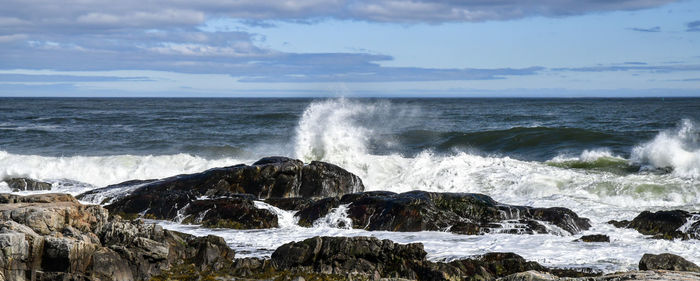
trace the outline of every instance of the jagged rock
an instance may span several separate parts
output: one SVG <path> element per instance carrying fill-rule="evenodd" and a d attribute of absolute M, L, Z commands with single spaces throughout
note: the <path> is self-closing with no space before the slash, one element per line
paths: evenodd
<path fill-rule="evenodd" d="M 92 191 L 79 195 L 79 198 L 97 200 L 110 203 L 107 207 L 111 212 L 129 217 L 144 215 L 149 218 L 162 219 L 174 219 L 183 214 L 204 213 L 202 206 L 217 206 L 253 214 L 251 218 L 267 219 L 268 210 L 255 210 L 255 206 L 239 199 L 247 195 L 252 200 L 269 199 L 280 204 L 292 204 L 287 207 L 300 208 L 314 202 L 309 197 L 334 196 L 363 190 L 364 188 L 359 178 L 337 166 L 321 162 L 313 162 L 306 166 L 299 160 L 282 157 L 268 157 L 260 160 L 249 166 L 241 165 L 212 169 L 196 174 L 182 175 L 155 181 L 133 181 Z M 271 220 L 266 221 L 241 221 L 228 225 L 245 228 L 249 225 L 253 228 L 274 227 L 277 223 Z M 103 196 L 118 188 L 124 188 L 128 185 L 140 185 L 132 189 L 130 194 L 119 197 Z M 280 198 L 299 198 L 301 196 L 307 197 L 283 202 Z M 209 212 L 205 217 L 211 217 L 217 214 Z M 217 202 L 202 200 L 202 198 L 210 198 Z M 207 225 L 223 225 L 214 222 Z M 220 215 L 229 217 L 233 215 Z"/>
<path fill-rule="evenodd" d="M 361 179 L 357 176 L 333 164 L 317 161 L 313 161 L 309 164 L 304 166 L 302 170 L 302 183 L 298 195 L 305 198 L 328 197 L 364 191 L 364 187 Z"/>
<path fill-rule="evenodd" d="M 608 274 L 596 277 L 583 277 L 577 278 L 563 277 L 559 277 L 550 273 L 534 271 L 529 271 L 517 273 L 496 279 L 500 281 L 620 281 L 624 280 L 631 281 L 681 281 L 700 280 L 700 274 L 692 272 L 669 271 L 663 270 L 655 270 L 653 271 L 632 271 Z"/>
<path fill-rule="evenodd" d="M 669 211 L 661 211 L 655 212 L 645 211 L 641 213 L 631 221 L 610 221 L 609 223 L 617 227 L 632 228 L 643 234 L 652 236 L 657 239 L 700 239 L 700 219 L 691 220 L 691 218 L 697 218 L 700 213 L 692 213 L 681 210 L 671 210 Z"/>
<path fill-rule="evenodd" d="M 4 180 L 12 190 L 13 192 L 24 191 L 31 191 L 50 190 L 52 185 L 50 183 L 38 181 L 33 179 L 27 178 L 11 178 Z"/>
<path fill-rule="evenodd" d="M 656 270 L 661 269 L 666 270 L 683 271 L 700 272 L 700 267 L 693 263 L 688 261 L 681 257 L 673 254 L 667 253 L 657 255 L 651 254 L 644 254 L 639 263 L 639 270 Z"/>
<path fill-rule="evenodd" d="M 586 235 L 574 241 L 585 242 L 610 242 L 610 240 L 609 236 L 601 234 L 596 234 L 592 235 Z"/>
<path fill-rule="evenodd" d="M 399 277 L 417 279 L 418 275 L 412 267 L 413 263 L 424 261 L 426 254 L 421 244 L 411 244 L 401 245 L 388 240 L 382 240 L 372 237 L 314 237 L 298 242 L 291 242 L 279 247 L 272 255 L 271 262 L 279 270 L 296 270 L 329 274 L 345 274 L 350 273 L 374 275 L 385 277 Z"/>
<path fill-rule="evenodd" d="M 255 229 L 272 228 L 278 226 L 278 220 L 277 216 L 268 210 L 256 208 L 253 202 L 250 198 L 240 197 L 233 197 L 208 200 L 200 200 L 194 201 L 184 209 L 187 217 L 182 221 L 185 223 L 200 223 L 203 227 L 218 228 L 249 229 Z"/>
<path fill-rule="evenodd" d="M 298 211 L 306 208 L 313 204 L 316 200 L 309 198 L 296 197 L 292 198 L 268 198 L 263 201 L 268 204 L 284 210 L 293 211 Z"/>
<path fill-rule="evenodd" d="M 413 280 L 491 280 L 511 274 L 528 270 L 536 270 L 554 272 L 558 276 L 595 276 L 599 274 L 568 270 L 552 269 L 544 267 L 535 262 L 530 262 L 513 253 L 489 253 L 475 258 L 452 261 L 448 263 L 427 261 L 422 244 L 416 243 L 401 245 L 388 240 L 382 240 L 372 237 L 314 237 L 302 241 L 289 243 L 279 247 L 272 255 L 270 269 L 264 262 L 257 259 L 251 259 L 234 262 L 246 276 L 255 276 L 255 272 L 297 272 L 323 274 L 332 274 L 348 277 L 336 280 L 379 280 L 383 278 L 393 278 Z"/>
<path fill-rule="evenodd" d="M 3 249 L 0 253 L 0 280 L 145 280 L 174 265 L 185 263 L 191 264 L 197 268 L 220 269 L 224 263 L 229 265 L 235 254 L 219 236 L 198 237 L 166 230 L 156 225 L 147 225 L 140 221 L 125 221 L 118 217 L 110 216 L 104 208 L 94 205 L 83 205 L 70 195 L 60 194 L 47 194 L 28 196 L 0 194 L 0 245 Z"/>
<path fill-rule="evenodd" d="M 481 234 L 491 232 L 526 233 L 546 233 L 550 230 L 540 222 L 545 222 L 558 227 L 564 231 L 573 234 L 589 228 L 590 224 L 588 219 L 578 217 L 573 211 L 565 208 L 535 208 L 500 204 L 484 194 L 456 193 L 439 193 L 419 191 L 414 191 L 399 194 L 388 192 L 367 192 L 344 195 L 340 198 L 328 198 L 320 200 L 297 213 L 300 226 L 310 226 L 317 219 L 326 215 L 334 208 L 348 204 L 348 216 L 352 221 L 353 227 L 371 230 L 406 231 L 433 231 L 448 230 L 452 232 L 466 234 Z M 512 228 L 503 229 L 504 224 Z"/>

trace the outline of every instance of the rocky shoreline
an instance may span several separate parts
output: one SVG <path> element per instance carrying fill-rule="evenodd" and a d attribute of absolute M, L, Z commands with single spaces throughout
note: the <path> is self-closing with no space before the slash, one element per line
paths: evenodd
<path fill-rule="evenodd" d="M 669 254 L 644 256 L 639 263 L 639 271 L 602 275 L 595 271 L 549 268 L 511 253 L 489 253 L 482 256 L 448 262 L 428 261 L 421 243 L 402 244 L 370 237 L 316 237 L 286 244 L 276 249 L 270 259 L 238 258 L 220 236 L 197 237 L 145 223 L 140 218 L 174 221 L 209 228 L 260 229 L 279 227 L 278 216 L 268 208 L 260 207 L 260 202 L 286 210 L 294 210 L 299 226 L 310 227 L 316 221 L 341 208 L 347 213 L 348 225 L 338 226 L 370 230 L 411 232 L 416 231 L 446 231 L 462 235 L 484 235 L 492 233 L 576 235 L 590 228 L 590 221 L 565 208 L 539 208 L 502 204 L 483 194 L 467 193 L 443 193 L 416 191 L 397 193 L 380 191 L 366 192 L 359 177 L 333 164 L 316 161 L 308 164 L 286 157 L 268 157 L 249 165 L 238 165 L 156 180 L 136 180 L 93 190 L 76 196 L 79 200 L 95 202 L 102 205 L 84 205 L 71 195 L 61 194 L 17 195 L 0 193 L 0 280 L 498 280 L 700 280 L 700 268 L 681 257 Z M 654 212 L 645 211 L 630 221 L 610 221 L 613 226 L 634 229 L 652 239 L 700 239 L 700 214 L 678 210 Z M 46 182 L 15 178 L 7 181 L 16 190 L 47 189 Z M 589 235 L 578 238 L 583 242 L 610 242 L 605 235 Z"/>

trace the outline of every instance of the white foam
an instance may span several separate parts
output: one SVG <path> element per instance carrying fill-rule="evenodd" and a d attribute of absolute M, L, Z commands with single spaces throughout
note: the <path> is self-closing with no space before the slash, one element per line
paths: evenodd
<path fill-rule="evenodd" d="M 618 219 L 622 216 L 633 216 L 645 209 L 674 207 L 691 209 L 700 207 L 700 181 L 679 176 L 675 174 L 658 174 L 650 173 L 618 175 L 603 171 L 590 171 L 558 167 L 539 162 L 524 161 L 506 157 L 484 156 L 461 152 L 445 155 L 425 151 L 412 157 L 397 154 L 375 155 L 368 153 L 369 141 L 387 133 L 391 126 L 387 127 L 386 123 L 374 120 L 384 117 L 391 121 L 391 104 L 353 101 L 341 99 L 312 103 L 305 111 L 297 129 L 296 155 L 305 161 L 318 160 L 334 163 L 360 176 L 368 190 L 385 190 L 397 192 L 420 190 L 447 192 L 472 192 L 485 193 L 504 203 L 531 205 L 546 207 L 557 206 L 568 207 L 585 216 L 590 216 L 599 221 Z M 581 152 L 576 161 L 595 161 L 602 158 L 623 159 L 604 148 Z M 679 134 L 687 139 L 691 130 L 686 127 Z"/>
<path fill-rule="evenodd" d="M 179 174 L 199 172 L 211 168 L 239 164 L 244 160 L 228 158 L 211 160 L 187 154 L 164 155 L 154 156 L 150 155 L 144 156 L 130 155 L 51 157 L 32 155 L 25 155 L 13 154 L 0 150 L 0 179 L 14 177 L 27 177 L 40 180 L 56 180 L 67 179 L 89 184 L 96 188 L 133 179 L 147 179 L 162 178 Z"/>
<path fill-rule="evenodd" d="M 318 219 L 313 223 L 314 227 L 319 228 L 333 228 L 352 229 L 352 220 L 349 218 L 347 213 L 349 204 L 343 204 L 338 207 L 331 210 L 323 217 Z"/>
<path fill-rule="evenodd" d="M 627 160 L 622 157 L 618 155 L 614 155 L 609 148 L 599 148 L 597 149 L 585 150 L 577 156 L 563 155 L 559 155 L 548 161 L 551 162 L 568 162 L 572 161 L 589 162 L 594 162 L 601 159 L 606 159 Z"/>
<path fill-rule="evenodd" d="M 254 201 L 255 207 L 259 209 L 265 209 L 270 211 L 277 216 L 278 220 L 278 226 L 281 228 L 293 228 L 297 226 L 298 218 L 294 217 L 295 212 L 287 211 L 268 204 L 264 202 L 260 201 Z"/>
<path fill-rule="evenodd" d="M 631 159 L 636 162 L 656 168 L 664 168 L 669 167 L 673 168 L 673 173 L 681 177 L 696 178 L 700 178 L 700 131 L 694 122 L 684 118 L 676 129 L 661 132 L 651 141 L 637 146 L 633 150 Z"/>

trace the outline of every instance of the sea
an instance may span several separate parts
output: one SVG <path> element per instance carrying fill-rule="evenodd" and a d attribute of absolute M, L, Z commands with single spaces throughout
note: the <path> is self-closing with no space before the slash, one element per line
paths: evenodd
<path fill-rule="evenodd" d="M 634 218 L 639 212 L 677 209 L 700 212 L 700 98 L 562 98 L 558 99 L 530 98 L 391 98 L 264 98 L 0 98 L 0 178 L 28 177 L 53 183 L 53 191 L 74 194 L 133 179 L 154 179 L 242 163 L 251 164 L 264 156 L 288 156 L 308 162 L 318 160 L 333 163 L 361 177 L 367 190 L 485 193 L 501 203 L 542 207 L 566 207 L 591 220 L 593 228 L 575 236 L 565 233 L 522 235 L 499 233 L 483 235 L 459 235 L 446 232 L 393 232 L 352 229 L 342 206 L 307 229 L 296 225 L 293 213 L 256 201 L 257 207 L 270 209 L 279 216 L 280 228 L 261 230 L 208 229 L 174 222 L 156 222 L 167 228 L 198 235 L 222 235 L 239 257 L 268 257 L 280 245 L 318 235 L 343 236 L 373 236 L 401 243 L 422 242 L 430 260 L 447 261 L 493 252 L 512 252 L 547 266 L 594 269 L 609 272 L 635 269 L 643 253 L 674 253 L 700 265 L 700 240 L 654 240 L 630 229 L 618 229 L 606 222 Z M 573 242 L 583 234 L 607 234 L 611 243 Z M 3 181 L 0 192 L 12 192 Z"/>

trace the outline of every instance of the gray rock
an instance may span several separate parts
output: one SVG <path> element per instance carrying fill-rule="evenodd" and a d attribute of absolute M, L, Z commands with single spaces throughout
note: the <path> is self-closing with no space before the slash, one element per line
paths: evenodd
<path fill-rule="evenodd" d="M 27 178 L 11 178 L 4 180 L 13 191 L 13 192 L 22 191 L 32 191 L 51 190 L 51 183 L 43 182 Z"/>
<path fill-rule="evenodd" d="M 683 271 L 700 272 L 700 267 L 693 263 L 688 261 L 681 257 L 673 254 L 667 253 L 657 255 L 651 254 L 644 254 L 639 263 L 639 270 L 654 270 L 661 269 L 666 270 Z"/>
<path fill-rule="evenodd" d="M 94 205 L 83 205 L 70 195 L 56 194 L 47 194 L 27 196 L 0 194 L 0 233 L 0 280 L 146 280 L 173 266 L 189 263 L 202 270 L 217 270 L 232 260 L 235 254 L 219 236 L 197 237 L 164 229 L 160 226 L 146 224 L 140 221 L 125 221 L 117 216 L 110 216 L 104 208 Z"/>

